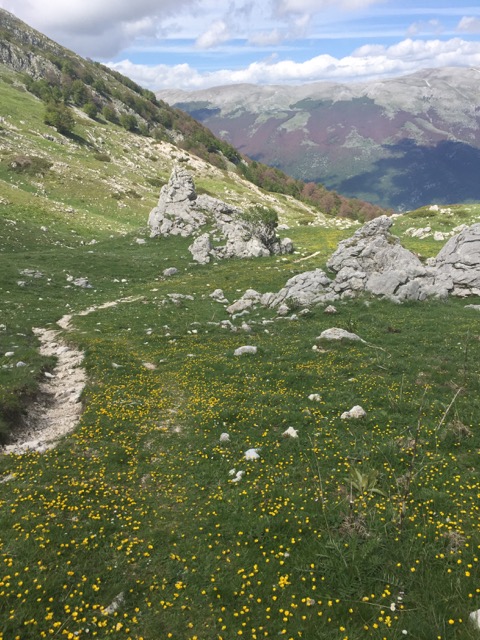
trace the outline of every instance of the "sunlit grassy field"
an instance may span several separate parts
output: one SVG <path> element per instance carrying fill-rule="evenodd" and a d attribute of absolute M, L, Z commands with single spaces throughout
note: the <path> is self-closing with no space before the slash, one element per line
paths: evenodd
<path fill-rule="evenodd" d="M 250 286 L 260 291 L 278 290 L 293 273 L 323 265 L 339 240 L 350 233 L 302 227 L 289 232 L 302 252 L 289 257 L 227 262 L 201 267 L 188 263 L 185 240 L 172 239 L 136 244 L 134 234 L 88 246 L 4 250 L 4 330 L 0 333 L 2 352 L 13 350 L 31 369 L 1 369 L 3 394 L 14 387 L 17 374 L 32 379 L 51 363 L 36 355 L 31 326 L 47 326 L 66 312 L 78 311 L 100 302 L 138 294 L 142 299 L 74 319 L 65 339 L 83 348 L 89 383 L 84 393 L 85 412 L 78 429 L 51 452 L 0 457 L 1 498 L 0 636 L 3 640 L 50 638 L 108 638 L 202 640 L 285 637 L 313 639 L 477 638 L 478 634 L 468 620 L 469 613 L 480 608 L 480 470 L 479 385 L 480 316 L 459 300 L 398 305 L 366 299 L 340 304 L 333 320 L 319 308 L 296 320 L 276 319 L 272 311 L 260 309 L 234 321 L 237 333 L 217 325 L 230 316 L 208 295 L 219 286 L 231 302 Z M 358 333 L 366 344 L 320 344 L 315 338 L 332 324 Z M 18 269 L 39 269 L 45 276 L 18 288 Z M 67 288 L 66 273 L 88 277 L 93 289 Z M 359 421 L 340 420 L 340 414 L 359 403 L 368 415 Z M 234 357 L 233 351 L 246 343 L 258 347 L 257 355 Z M 166 266 L 179 267 L 179 274 L 167 279 L 160 275 Z M 249 448 L 257 448 L 260 458 L 248 462 L 243 455 Z M 173 303 L 169 292 L 193 296 Z M 282 435 L 290 426 L 297 430 L 297 439 Z M 298 259 L 319 251 L 317 256 L 299 264 Z M 243 320 L 251 326 L 251 334 L 240 330 Z"/>

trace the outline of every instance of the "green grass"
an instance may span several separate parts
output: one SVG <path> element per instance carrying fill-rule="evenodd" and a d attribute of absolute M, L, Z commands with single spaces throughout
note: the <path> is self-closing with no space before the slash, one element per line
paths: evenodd
<path fill-rule="evenodd" d="M 334 324 L 358 332 L 369 344 L 323 346 L 323 350 L 311 350 L 319 333 L 333 323 L 319 308 L 297 322 L 282 320 L 264 324 L 273 314 L 260 308 L 248 317 L 253 334 L 232 333 L 214 324 L 228 317 L 222 305 L 212 302 L 207 293 L 220 286 L 231 300 L 248 286 L 275 291 L 298 269 L 297 257 L 228 262 L 202 267 L 187 263 L 184 240 L 150 241 L 143 247 L 126 238 L 70 252 L 31 252 L 29 263 L 53 278 L 50 286 L 42 278 L 11 296 L 28 314 L 12 313 L 10 338 L 30 325 L 52 322 L 68 305 L 74 309 L 136 293 L 143 299 L 74 319 L 74 331 L 67 337 L 85 350 L 89 384 L 85 393 L 85 412 L 80 425 L 55 451 L 0 459 L 0 473 L 15 478 L 1 486 L 2 570 L 0 580 L 3 638 L 84 637 L 209 639 L 243 637 L 401 638 L 405 629 L 412 638 L 476 638 L 466 619 L 480 604 L 480 586 L 477 581 L 480 538 L 478 524 L 479 379 L 476 366 L 479 356 L 478 318 L 459 301 L 396 305 L 380 301 L 341 303 Z M 319 265 L 324 263 L 332 237 L 301 229 L 304 253 L 320 250 Z M 69 259 L 69 271 L 88 276 L 95 286 L 92 290 L 65 289 L 62 261 Z M 351 483 L 352 467 L 365 476 L 376 471 L 378 492 L 359 494 Z M 368 410 L 366 419 L 345 423 L 338 416 L 356 403 Z M 244 343 L 258 346 L 258 356 L 234 358 L 233 350 Z M 118 611 L 106 616 L 102 611 L 122 592 L 125 598 Z M 164 266 L 178 266 L 181 273 L 168 280 L 157 278 Z M 168 293 L 193 294 L 195 301 L 165 302 Z M 260 461 L 246 462 L 242 456 L 249 447 L 260 447 Z M 451 424 L 456 419 L 473 432 L 470 437 L 460 435 Z M 245 470 L 243 481 L 233 484 L 229 470 Z M 299 430 L 298 440 L 281 437 L 290 425 Z M 309 393 L 320 393 L 321 403 L 308 401 Z M 230 443 L 218 441 L 223 431 L 230 433 Z M 22 266 L 26 255 L 11 254 Z M 157 370 L 147 370 L 142 363 L 155 363 Z M 118 274 L 129 282 L 113 283 Z"/>
<path fill-rule="evenodd" d="M 0 163 L 0 195 L 10 203 L 0 205 L 0 439 L 18 418 L 44 371 L 53 369 L 53 359 L 40 356 L 32 327 L 52 327 L 63 314 L 135 295 L 136 300 L 74 318 L 64 339 L 84 350 L 88 379 L 81 422 L 53 451 L 0 457 L 0 580 L 0 640 L 78 639 L 215 640 L 275 638 L 463 640 L 479 638 L 467 617 L 480 606 L 479 560 L 480 430 L 480 324 L 478 312 L 464 308 L 464 299 L 399 305 L 367 298 L 340 303 L 333 319 L 318 308 L 296 320 L 276 320 L 273 311 L 260 308 L 235 321 L 237 333 L 219 325 L 229 314 L 208 295 L 219 286 L 232 303 L 249 287 L 262 292 L 279 290 L 293 274 L 323 266 L 339 242 L 354 230 L 296 225 L 293 214 L 288 218 L 297 252 L 291 256 L 227 261 L 201 266 L 190 263 L 187 239 L 135 241 L 144 235 L 146 217 L 157 196 L 146 178 L 166 180 L 168 160 L 140 159 L 153 152 L 131 146 L 127 155 L 125 134 L 109 124 L 104 146 L 113 162 L 101 162 L 87 146 L 61 145 L 23 133 L 21 151 L 34 156 L 57 153 L 69 170 L 48 170 L 36 196 L 38 177 L 9 172 L 7 163 Z M 223 197 L 253 201 L 256 195 L 230 176 L 209 168 L 200 180 L 202 188 Z M 366 344 L 319 344 L 315 338 L 332 324 L 360 334 Z M 410 226 L 425 226 L 423 216 L 398 217 L 394 227 L 400 235 Z M 360 421 L 342 421 L 341 414 L 358 403 L 368 412 Z M 34 126 L 43 131 L 36 101 L 24 96 Z M 234 349 L 247 343 L 259 347 L 255 356 L 234 357 Z M 442 243 L 417 241 L 424 256 L 434 255 Z M 73 287 L 68 276 L 89 278 L 92 289 Z M 243 455 L 248 448 L 259 448 L 260 460 L 246 461 Z M 246 472 L 239 483 L 232 482 L 231 469 Z M 179 274 L 164 279 L 164 268 L 177 266 Z M 81 136 L 104 126 L 85 123 Z M 282 436 L 289 426 L 299 431 L 296 439 Z M 6 104 L 13 107 L 12 86 L 7 84 Z M 41 272 L 40 278 L 20 274 L 27 268 Z M 250 324 L 251 334 L 239 329 L 243 320 Z M 172 302 L 173 293 L 194 297 Z M 321 395 L 320 403 L 307 399 L 312 392 Z M 222 432 L 230 433 L 230 442 L 219 442 Z"/>

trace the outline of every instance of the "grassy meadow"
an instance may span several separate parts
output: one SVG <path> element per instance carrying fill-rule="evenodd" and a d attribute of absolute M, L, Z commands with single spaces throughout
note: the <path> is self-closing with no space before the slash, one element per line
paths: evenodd
<path fill-rule="evenodd" d="M 286 231 L 298 248 L 294 255 L 196 266 L 189 261 L 188 239 L 147 239 L 144 224 L 159 191 L 145 180 L 165 180 L 172 160 L 139 144 L 127 157 L 125 135 L 111 125 L 87 122 L 97 140 L 102 129 L 112 162 L 98 161 L 79 143 L 58 144 L 43 137 L 46 132 L 33 97 L 26 95 L 21 109 L 32 110 L 29 124 L 3 124 L 0 206 L 0 439 L 18 419 L 41 378 L 54 367 L 53 359 L 40 356 L 32 327 L 52 327 L 66 313 L 74 314 L 64 340 L 83 349 L 88 377 L 81 423 L 56 448 L 42 454 L 0 455 L 0 639 L 230 640 L 267 638 L 345 640 L 475 640 L 480 634 L 469 621 L 469 613 L 480 608 L 480 314 L 457 299 L 398 305 L 368 298 L 338 303 L 338 315 L 328 316 L 319 308 L 278 319 L 273 311 L 259 308 L 233 321 L 236 331 L 219 324 L 229 318 L 224 306 L 208 295 L 220 287 L 231 303 L 250 287 L 262 292 L 278 290 L 295 273 L 323 266 L 339 241 L 354 232 L 331 225 L 311 226 L 303 204 L 298 211 L 303 223 Z M 69 171 L 47 170 L 45 175 L 12 172 L 8 166 L 16 145 L 32 139 L 32 129 L 40 134 L 25 155 L 50 156 L 57 147 Z M 271 198 L 224 174 L 226 192 L 215 191 L 223 178 L 215 169 L 199 170 L 201 187 L 233 199 Z M 321 344 L 316 337 L 332 325 L 356 332 L 366 343 Z M 395 220 L 400 235 L 410 226 L 447 225 L 426 210 Z M 442 243 L 405 237 L 404 244 L 427 257 L 436 254 Z M 342 420 L 340 415 L 358 404 L 368 413 L 361 420 Z M 75 313 L 104 302 L 129 299 L 81 317 Z M 234 356 L 234 350 L 244 344 L 258 347 L 256 355 Z M 286 198 L 278 199 L 285 220 L 296 221 Z M 467 219 L 460 208 L 447 219 L 451 227 Z M 92 288 L 74 287 L 71 278 L 87 277 Z M 118 171 L 124 178 L 121 194 L 112 184 Z M 468 223 L 478 219 L 478 206 L 468 209 Z M 256 448 L 259 459 L 246 460 L 245 451 Z M 167 266 L 179 269 L 171 278 L 161 276 Z M 133 152 L 140 169 L 129 165 Z M 87 140 L 87 128 L 77 132 Z"/>

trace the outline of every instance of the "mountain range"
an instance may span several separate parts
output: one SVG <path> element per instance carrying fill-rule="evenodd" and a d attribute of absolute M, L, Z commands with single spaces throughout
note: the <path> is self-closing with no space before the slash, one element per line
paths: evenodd
<path fill-rule="evenodd" d="M 139 143 L 147 141 L 165 142 L 180 150 L 192 153 L 217 169 L 231 172 L 255 186 L 271 191 L 292 196 L 329 215 L 363 219 L 370 219 L 384 212 L 380 207 L 355 199 L 347 199 L 320 186 L 312 188 L 280 171 L 241 155 L 231 144 L 214 136 L 211 131 L 184 112 L 170 106 L 130 79 L 102 64 L 85 59 L 66 49 L 30 27 L 5 10 L 0 9 L 0 69 L 16 74 L 14 78 L 8 77 L 8 82 L 44 103 L 45 112 L 44 121 L 60 133 L 82 144 L 89 141 L 79 138 L 79 128 L 75 129 L 75 122 L 83 121 L 105 125 L 133 133 L 138 137 Z M 93 150 L 102 153 L 100 146 L 95 141 Z M 1 74 L 4 82 L 8 74 Z"/>
<path fill-rule="evenodd" d="M 477 176 L 480 169 L 480 68 L 447 68 L 427 69 L 408 76 L 365 83 L 317 83 L 299 86 L 269 86 L 233 85 L 192 92 L 174 90 L 157 92 L 156 96 L 184 110 L 249 157 L 279 168 L 295 178 L 322 184 L 348 197 L 356 197 L 401 211 L 410 210 L 433 202 L 440 204 L 472 202 L 480 199 L 480 187 Z"/>

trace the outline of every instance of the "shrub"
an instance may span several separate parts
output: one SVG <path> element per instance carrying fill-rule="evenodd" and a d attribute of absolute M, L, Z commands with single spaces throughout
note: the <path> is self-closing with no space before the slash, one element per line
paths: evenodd
<path fill-rule="evenodd" d="M 110 162 L 111 160 L 110 156 L 108 154 L 99 152 L 94 154 L 94 158 L 99 161 L 104 162 Z"/>
<path fill-rule="evenodd" d="M 67 134 L 71 133 L 75 125 L 75 121 L 72 110 L 63 103 L 48 103 L 46 109 L 44 119 L 45 124 L 55 127 L 60 134 Z"/>
<path fill-rule="evenodd" d="M 128 131 L 134 132 L 138 125 L 137 120 L 132 114 L 127 114 L 123 113 L 120 117 L 119 121 L 120 125 Z"/>
<path fill-rule="evenodd" d="M 51 168 L 52 164 L 51 162 L 44 158 L 36 156 L 29 156 L 20 154 L 13 157 L 10 162 L 10 169 L 18 173 L 23 173 L 31 175 L 36 175 L 40 174 L 43 175 Z"/>
<path fill-rule="evenodd" d="M 112 106 L 106 105 L 105 105 L 102 110 L 102 114 L 105 119 L 113 123 L 118 123 L 118 118 L 117 114 L 115 110 Z"/>
<path fill-rule="evenodd" d="M 84 105 L 83 110 L 91 119 L 95 119 L 98 113 L 98 108 L 96 104 L 95 106 L 95 103 L 89 101 Z"/>

